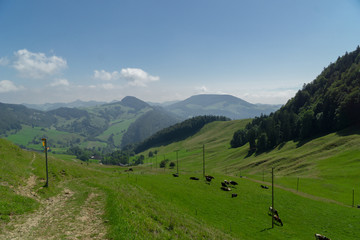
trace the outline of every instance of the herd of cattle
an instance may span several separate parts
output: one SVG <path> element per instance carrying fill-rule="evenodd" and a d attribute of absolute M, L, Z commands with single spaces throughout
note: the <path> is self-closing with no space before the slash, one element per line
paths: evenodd
<path fill-rule="evenodd" d="M 268 214 L 274 218 L 275 222 L 276 223 L 282 226 L 283 226 L 283 223 L 279 216 L 279 215 L 278 211 L 270 206 Z M 232 187 L 234 187 L 239 184 L 238 183 L 234 181 L 229 181 L 225 180 L 221 182 L 221 190 L 226 191 L 231 191 L 230 185 Z M 331 239 L 323 235 L 319 234 L 315 234 L 315 239 L 318 240 L 331 240 Z M 210 183 L 214 178 L 214 177 L 209 175 L 205 175 L 205 178 L 208 183 Z M 261 188 L 265 189 L 269 189 L 269 187 L 265 185 L 261 185 Z M 190 177 L 191 180 L 201 180 L 197 177 Z M 238 194 L 234 193 L 233 193 L 231 197 L 233 198 L 238 196 Z M 179 177 L 179 175 L 177 174 L 173 174 L 174 177 Z"/>
<path fill-rule="evenodd" d="M 283 223 L 279 216 L 279 215 L 278 211 L 270 206 L 269 208 L 269 212 L 268 214 L 274 218 L 275 223 L 279 224 L 279 225 L 283 226 Z M 234 187 L 239 184 L 238 183 L 234 181 L 229 181 L 225 180 L 221 182 L 221 190 L 226 191 L 231 191 L 230 185 L 232 187 Z M 328 238 L 327 237 L 320 234 L 315 234 L 315 239 L 318 240 L 332 240 Z M 205 175 L 205 178 L 208 183 L 210 183 L 214 178 L 214 177 L 209 175 Z M 269 189 L 269 187 L 265 185 L 261 185 L 261 188 L 265 189 Z M 199 178 L 195 177 L 190 177 L 191 180 L 199 180 Z M 239 195 L 235 193 L 233 193 L 232 196 L 232 198 L 236 197 Z M 180 175 L 176 174 L 173 174 L 174 177 L 178 177 Z"/>

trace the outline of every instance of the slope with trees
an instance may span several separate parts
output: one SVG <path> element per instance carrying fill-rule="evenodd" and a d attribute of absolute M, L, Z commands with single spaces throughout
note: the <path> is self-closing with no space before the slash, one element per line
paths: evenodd
<path fill-rule="evenodd" d="M 304 84 L 303 88 L 279 110 L 273 113 L 268 116 L 264 115 L 257 117 L 243 129 L 235 132 L 231 144 L 232 147 L 239 147 L 249 142 L 250 150 L 260 152 L 268 150 L 273 148 L 279 144 L 291 140 L 305 140 L 321 134 L 324 134 L 340 130 L 353 125 L 360 123 L 360 46 L 354 51 L 338 58 L 336 62 L 331 64 L 326 68 L 322 72 L 314 81 L 308 84 Z"/>

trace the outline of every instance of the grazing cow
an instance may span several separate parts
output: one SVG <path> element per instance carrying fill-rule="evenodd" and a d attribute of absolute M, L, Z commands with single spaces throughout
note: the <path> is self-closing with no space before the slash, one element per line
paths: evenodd
<path fill-rule="evenodd" d="M 269 209 L 269 215 L 274 215 L 279 216 L 278 211 L 277 210 L 272 208 L 272 206 L 270 206 Z"/>
<path fill-rule="evenodd" d="M 199 178 L 195 177 L 190 177 L 191 180 L 199 180 Z"/>
<path fill-rule="evenodd" d="M 231 191 L 231 188 L 227 187 L 221 187 L 222 190 L 227 191 Z"/>
<path fill-rule="evenodd" d="M 237 197 L 239 195 L 235 193 L 233 193 L 232 196 L 232 198 Z"/>
<path fill-rule="evenodd" d="M 232 185 L 238 185 L 238 183 L 234 181 L 233 181 L 228 182 Z"/>
<path fill-rule="evenodd" d="M 269 189 L 270 188 L 264 185 L 261 185 L 261 187 L 265 189 Z"/>
<path fill-rule="evenodd" d="M 206 178 L 214 179 L 214 177 L 209 175 L 205 175 L 205 179 Z"/>
<path fill-rule="evenodd" d="M 320 234 L 315 234 L 315 239 L 318 240 L 332 240 L 328 238 L 327 237 Z"/>
<path fill-rule="evenodd" d="M 283 225 L 282 220 L 280 219 L 278 215 L 273 215 L 274 220 L 280 224 L 281 224 L 282 227 Z"/>
<path fill-rule="evenodd" d="M 206 181 L 210 183 L 213 178 L 209 177 L 210 176 L 205 176 L 206 180 Z"/>
<path fill-rule="evenodd" d="M 228 187 L 226 186 L 228 185 L 223 182 L 221 182 L 222 187 Z"/>
<path fill-rule="evenodd" d="M 230 184 L 229 181 L 225 180 L 223 182 L 228 185 Z"/>
<path fill-rule="evenodd" d="M 172 174 L 174 177 L 178 177 L 180 176 L 176 173 Z"/>

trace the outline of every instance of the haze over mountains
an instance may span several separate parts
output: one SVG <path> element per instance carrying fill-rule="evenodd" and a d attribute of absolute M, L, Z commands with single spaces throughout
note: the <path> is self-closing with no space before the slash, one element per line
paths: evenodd
<path fill-rule="evenodd" d="M 166 106 L 165 105 L 165 109 L 178 115 L 185 118 L 188 118 L 201 115 L 208 115 L 225 116 L 232 119 L 239 119 L 252 118 L 256 116 L 260 116 L 262 114 L 269 114 L 275 111 L 281 107 L 281 105 L 253 104 L 252 104 L 241 99 L 230 95 L 203 94 L 193 96 L 185 100 Z"/>
<path fill-rule="evenodd" d="M 148 102 L 149 105 L 162 107 L 171 112 L 185 119 L 202 115 L 206 115 L 225 116 L 232 119 L 239 119 L 250 118 L 264 114 L 269 114 L 275 111 L 281 107 L 281 104 L 277 104 L 273 105 L 269 104 L 253 104 L 231 95 L 219 94 L 201 94 L 199 95 L 195 95 L 181 101 L 174 101 L 159 103 Z M 26 107 L 43 111 L 48 111 L 63 107 L 70 108 L 84 108 L 109 104 L 105 102 L 91 101 L 84 101 L 78 100 L 70 103 L 56 103 L 34 104 L 30 104 L 22 103 Z M 115 103 L 119 101 L 114 101 L 111 103 Z"/>
<path fill-rule="evenodd" d="M 0 104 L 0 134 L 23 146 L 32 147 L 37 144 L 37 140 L 45 136 L 52 138 L 57 148 L 64 149 L 74 145 L 78 145 L 88 148 L 108 149 L 124 147 L 129 144 L 133 144 L 142 141 L 158 131 L 192 117 L 203 115 L 210 115 L 223 116 L 233 119 L 249 118 L 272 112 L 281 107 L 277 105 L 258 105 L 249 103 L 241 99 L 228 95 L 196 95 L 185 100 L 165 106 L 153 106 L 135 97 L 128 96 L 120 101 L 110 103 L 94 102 L 96 101 L 84 102 L 79 100 L 71 103 L 60 103 L 36 105 L 30 105 Z M 22 134 L 27 136 L 21 139 Z"/>

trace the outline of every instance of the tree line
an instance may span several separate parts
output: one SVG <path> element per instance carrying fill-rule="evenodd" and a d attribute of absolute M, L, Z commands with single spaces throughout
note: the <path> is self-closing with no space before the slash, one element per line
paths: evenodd
<path fill-rule="evenodd" d="M 304 140 L 316 136 L 340 130 L 360 123 L 360 47 L 358 46 L 356 50 L 343 56 L 338 58 L 336 62 L 331 64 L 326 68 L 322 72 L 315 80 L 308 84 L 304 84 L 303 88 L 297 92 L 295 96 L 276 112 L 269 115 L 262 115 L 256 118 L 243 129 L 236 131 L 230 143 L 233 148 L 239 147 L 249 143 L 250 151 L 255 151 L 260 152 L 272 149 L 281 143 L 291 140 Z"/>

